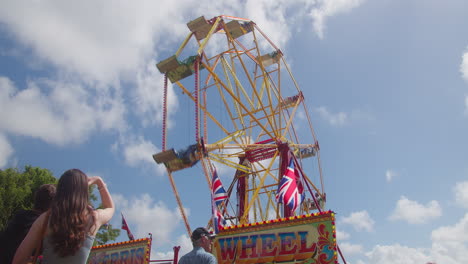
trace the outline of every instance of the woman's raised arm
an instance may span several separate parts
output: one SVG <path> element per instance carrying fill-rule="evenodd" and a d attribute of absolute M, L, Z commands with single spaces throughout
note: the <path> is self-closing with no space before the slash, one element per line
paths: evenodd
<path fill-rule="evenodd" d="M 104 224 L 110 221 L 115 211 L 115 207 L 111 196 L 104 181 L 103 181 L 101 177 L 89 177 L 88 180 L 89 185 L 96 184 L 101 197 L 102 207 L 104 208 L 96 210 L 96 232 Z"/>

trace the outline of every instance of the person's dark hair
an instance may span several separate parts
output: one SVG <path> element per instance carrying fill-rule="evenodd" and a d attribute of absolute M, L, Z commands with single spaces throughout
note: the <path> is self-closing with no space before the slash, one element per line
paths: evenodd
<path fill-rule="evenodd" d="M 58 182 L 56 195 L 51 207 L 50 222 L 51 233 L 50 238 L 56 253 L 62 257 L 73 255 L 77 252 L 82 245 L 88 231 L 89 223 L 89 215 L 87 211 L 89 207 L 88 180 L 86 174 L 77 169 L 72 169 L 65 172 L 61 177 Z"/>
<path fill-rule="evenodd" d="M 199 240 L 202 236 L 205 236 L 211 239 L 212 239 L 216 236 L 215 235 L 209 232 L 206 228 L 202 227 L 199 227 L 193 231 L 191 236 L 191 240 L 194 242 Z"/>
<path fill-rule="evenodd" d="M 55 185 L 51 184 L 44 184 L 39 187 L 39 188 L 35 193 L 34 204 L 33 209 L 34 209 L 42 213 L 43 212 L 47 211 L 50 207 L 54 197 L 56 193 L 56 189 Z"/>

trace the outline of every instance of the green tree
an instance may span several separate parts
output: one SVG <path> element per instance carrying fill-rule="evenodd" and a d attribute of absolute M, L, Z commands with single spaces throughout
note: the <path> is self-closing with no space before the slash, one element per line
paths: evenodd
<path fill-rule="evenodd" d="M 111 224 L 106 225 L 101 227 L 96 235 L 95 239 L 94 246 L 99 245 L 103 245 L 116 240 L 116 239 L 120 234 L 120 229 L 114 228 L 113 228 Z"/>
<path fill-rule="evenodd" d="M 21 171 L 16 168 L 9 168 L 5 170 L 0 170 L 0 230 L 4 229 L 9 219 L 20 209 L 32 209 L 34 201 L 34 192 L 43 184 L 56 184 L 57 180 L 49 170 L 37 167 L 25 166 L 24 171 Z"/>

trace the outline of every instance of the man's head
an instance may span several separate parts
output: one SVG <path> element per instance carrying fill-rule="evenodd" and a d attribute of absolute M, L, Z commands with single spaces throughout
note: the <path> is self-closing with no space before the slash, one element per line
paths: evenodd
<path fill-rule="evenodd" d="M 200 227 L 196 229 L 195 229 L 192 234 L 191 239 L 194 246 L 199 246 L 205 249 L 205 251 L 210 252 L 211 252 L 212 248 L 212 240 L 214 239 L 215 235 L 208 232 L 205 228 L 201 227 Z"/>
<path fill-rule="evenodd" d="M 55 196 L 56 190 L 56 189 L 55 185 L 51 184 L 44 184 L 39 187 L 35 194 L 34 205 L 33 209 L 43 212 L 47 211 L 50 207 L 52 201 Z"/>

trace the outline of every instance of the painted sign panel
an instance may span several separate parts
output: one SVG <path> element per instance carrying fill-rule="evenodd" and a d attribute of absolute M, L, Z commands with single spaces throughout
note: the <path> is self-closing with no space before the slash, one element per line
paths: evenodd
<path fill-rule="evenodd" d="M 213 252 L 216 256 L 219 264 L 234 263 L 297 263 L 326 264 L 337 263 L 336 240 L 334 217 L 334 213 L 330 211 L 320 213 L 273 220 L 264 222 L 226 228 L 220 231 L 214 243 L 214 248 Z"/>
<path fill-rule="evenodd" d="M 151 243 L 151 238 L 145 238 L 141 239 L 127 241 L 123 242 L 93 247 L 88 258 L 87 264 L 149 264 L 149 259 Z"/>

